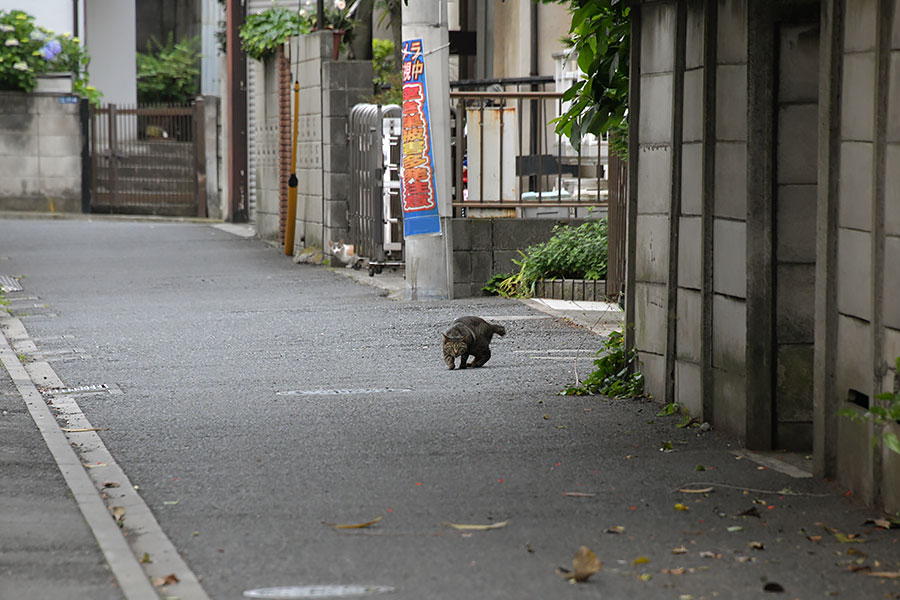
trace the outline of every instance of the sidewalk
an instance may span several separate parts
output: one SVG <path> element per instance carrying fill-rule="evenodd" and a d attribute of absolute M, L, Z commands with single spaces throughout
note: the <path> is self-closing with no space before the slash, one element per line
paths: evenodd
<path fill-rule="evenodd" d="M 87 598 L 117 600 L 123 596 L 88 526 L 7 369 L 0 366 L 0 488 L 0 599 L 82 600 Z M 0 337 L 0 347 L 5 346 L 6 341 Z"/>

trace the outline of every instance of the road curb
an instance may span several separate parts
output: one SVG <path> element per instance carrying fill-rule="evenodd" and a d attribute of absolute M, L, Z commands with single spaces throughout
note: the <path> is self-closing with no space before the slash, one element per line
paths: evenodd
<path fill-rule="evenodd" d="M 157 600 L 161 598 L 151 582 L 152 571 L 177 574 L 178 582 L 166 586 L 167 596 L 175 595 L 183 600 L 209 600 L 196 577 L 182 559 L 128 479 L 116 463 L 95 431 L 77 432 L 83 453 L 92 461 L 108 465 L 103 476 L 119 483 L 114 501 L 125 509 L 130 529 L 136 533 L 130 546 L 109 508 L 98 493 L 98 484 L 88 473 L 66 434 L 60 427 L 34 380 L 37 375 L 50 385 L 62 384 L 48 363 L 31 363 L 31 374 L 20 361 L 6 335 L 12 333 L 17 345 L 31 343 L 20 320 L 15 318 L 0 318 L 0 362 L 7 371 L 33 419 L 115 577 L 124 596 L 129 600 Z M 93 429 L 72 397 L 63 399 L 54 399 L 56 406 L 77 429 Z M 142 566 L 136 556 L 147 551 L 153 558 L 152 569 Z"/>

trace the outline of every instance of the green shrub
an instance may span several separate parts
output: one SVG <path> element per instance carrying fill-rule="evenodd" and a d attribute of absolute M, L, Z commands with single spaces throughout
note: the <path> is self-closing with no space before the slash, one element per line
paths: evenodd
<path fill-rule="evenodd" d="M 496 275 L 483 290 L 510 297 L 529 297 L 533 295 L 536 281 L 544 279 L 605 279 L 607 271 L 607 222 L 605 218 L 585 223 L 576 228 L 558 225 L 554 227 L 552 237 L 546 242 L 529 247 L 525 252 L 520 252 L 523 260 L 512 260 L 520 269 L 519 273 L 498 281 Z"/>
<path fill-rule="evenodd" d="M 286 42 L 290 37 L 309 33 L 313 29 L 315 14 L 308 14 L 305 10 L 299 11 L 276 7 L 267 9 L 257 14 L 251 14 L 247 16 L 239 32 L 242 46 L 249 56 L 257 60 L 262 60 L 273 54 L 277 48 Z"/>
<path fill-rule="evenodd" d="M 872 441 L 874 445 L 882 441 L 887 448 L 896 454 L 900 454 L 900 440 L 896 434 L 884 426 L 891 422 L 900 423 L 900 390 L 895 390 L 876 395 L 876 400 L 882 400 L 883 404 L 869 407 L 868 411 L 860 415 L 857 410 L 850 408 L 840 410 L 838 414 L 859 422 L 871 422 L 882 428 L 881 436 L 874 436 Z M 900 356 L 895 359 L 895 378 L 900 378 Z"/>
<path fill-rule="evenodd" d="M 102 94 L 95 88 L 89 85 L 88 68 L 90 59 L 77 38 L 67 33 L 58 34 L 35 24 L 33 16 L 21 11 L 0 11 L 0 89 L 30 92 L 34 89 L 38 75 L 53 72 L 71 72 L 73 76 L 73 91 L 97 104 Z"/>
<path fill-rule="evenodd" d="M 391 40 L 373 39 L 373 61 L 374 77 L 373 81 L 376 92 L 372 103 L 384 104 L 402 104 L 402 80 L 400 67 L 394 63 L 394 44 Z"/>
<path fill-rule="evenodd" d="M 199 37 L 181 39 L 179 43 L 175 43 L 171 32 L 165 45 L 160 44 L 154 37 L 147 45 L 147 53 L 137 53 L 137 89 L 138 101 L 142 103 L 187 103 L 194 99 L 198 93 L 199 61 Z"/>
<path fill-rule="evenodd" d="M 586 395 L 599 394 L 619 398 L 630 398 L 643 396 L 644 390 L 644 383 L 643 374 L 635 370 L 637 358 L 636 350 L 627 351 L 625 347 L 625 340 L 623 331 L 616 331 L 611 334 L 597 354 L 598 358 L 594 360 L 595 370 L 590 373 L 581 384 L 568 388 L 561 393 L 565 395 Z"/>

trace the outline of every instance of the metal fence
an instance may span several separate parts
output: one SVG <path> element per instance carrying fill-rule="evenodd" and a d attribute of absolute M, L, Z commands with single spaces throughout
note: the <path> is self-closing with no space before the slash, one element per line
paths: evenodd
<path fill-rule="evenodd" d="M 91 110 L 91 212 L 102 212 L 180 216 L 206 216 L 203 100 L 199 99 L 190 105 L 174 106 L 147 106 L 129 107 L 112 104 Z"/>
<path fill-rule="evenodd" d="M 482 91 L 452 91 L 450 95 L 461 123 L 456 129 L 454 161 L 456 180 L 463 183 L 456 188 L 453 204 L 458 216 L 483 217 L 531 217 L 584 218 L 605 213 L 607 202 L 606 166 L 607 160 L 607 141 L 588 136 L 577 151 L 565 137 L 556 133 L 552 120 L 566 110 L 562 92 L 519 89 L 507 92 L 510 79 Z M 531 87 L 539 87 L 534 81 L 524 79 Z"/>
<path fill-rule="evenodd" d="M 400 158 L 401 108 L 396 105 L 383 106 L 371 104 L 358 104 L 351 109 L 348 127 L 348 138 L 350 150 L 350 200 L 349 205 L 350 237 L 358 255 L 370 259 L 369 265 L 370 275 L 380 271 L 382 266 L 403 263 L 403 231 L 399 176 Z"/>

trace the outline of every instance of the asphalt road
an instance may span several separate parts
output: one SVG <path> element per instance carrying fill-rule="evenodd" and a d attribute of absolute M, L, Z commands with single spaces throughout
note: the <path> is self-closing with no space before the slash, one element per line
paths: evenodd
<path fill-rule="evenodd" d="M 791 598 L 897 597 L 897 582 L 845 570 L 861 557 L 847 552 L 858 547 L 875 571 L 900 569 L 900 551 L 895 533 L 862 525 L 873 515 L 819 480 L 793 478 L 728 452 L 737 446 L 713 433 L 677 428 L 678 417 L 659 417 L 656 402 L 558 396 L 559 390 L 587 372 L 600 337 L 513 300 L 485 298 L 419 303 L 397 301 L 322 267 L 293 264 L 279 249 L 196 223 L 113 220 L 10 220 L 0 220 L 0 272 L 20 277 L 26 293 L 40 300 L 14 309 L 48 363 L 67 386 L 109 385 L 121 393 L 82 394 L 76 401 L 109 450 L 212 599 L 237 599 L 250 590 L 283 586 L 356 585 L 389 587 L 384 598 L 753 598 L 770 596 L 763 585 L 776 581 Z M 448 372 L 441 357 L 440 336 L 454 318 L 470 313 L 505 325 L 509 334 L 492 342 L 493 357 L 484 368 Z M 569 584 L 556 574 L 582 544 L 591 547 L 606 566 L 586 584 Z M 674 491 L 693 480 L 729 484 L 705 495 Z M 865 535 L 867 545 L 838 543 L 823 526 Z M 497 524 L 508 524 L 489 531 L 457 531 L 444 523 Z M 366 529 L 336 529 L 324 523 L 355 524 L 382 519 Z M 739 514 L 756 507 L 762 518 Z"/>

